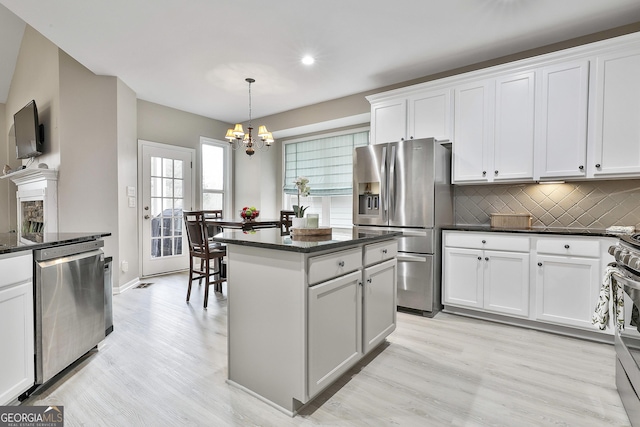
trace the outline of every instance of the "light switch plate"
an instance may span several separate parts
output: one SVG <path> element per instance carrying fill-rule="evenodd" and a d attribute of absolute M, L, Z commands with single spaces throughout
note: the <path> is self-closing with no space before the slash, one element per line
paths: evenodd
<path fill-rule="evenodd" d="M 127 196 L 131 197 L 135 197 L 136 193 L 136 188 L 133 186 L 127 186 Z"/>
<path fill-rule="evenodd" d="M 136 206 L 136 201 L 135 197 L 128 197 L 128 206 L 131 208 L 135 208 Z"/>

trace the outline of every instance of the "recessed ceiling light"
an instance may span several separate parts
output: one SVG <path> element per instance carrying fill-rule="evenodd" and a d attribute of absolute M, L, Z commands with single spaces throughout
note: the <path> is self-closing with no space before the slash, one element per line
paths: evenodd
<path fill-rule="evenodd" d="M 315 61 L 315 60 L 312 56 L 308 55 L 307 55 L 302 58 L 302 63 L 306 65 L 312 65 Z"/>

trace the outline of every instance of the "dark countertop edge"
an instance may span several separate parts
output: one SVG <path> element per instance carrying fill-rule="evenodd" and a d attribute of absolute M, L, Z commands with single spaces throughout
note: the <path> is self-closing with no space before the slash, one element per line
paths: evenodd
<path fill-rule="evenodd" d="M 361 244 L 372 243 L 381 241 L 390 240 L 403 234 L 400 232 L 388 232 L 387 234 L 381 235 L 369 235 L 366 237 L 356 238 L 342 241 L 340 240 L 329 243 L 317 242 L 322 244 L 307 247 L 301 246 L 287 245 L 257 242 L 215 236 L 213 240 L 222 243 L 256 247 L 267 249 L 303 253 L 308 253 L 319 252 L 327 250 L 353 246 Z"/>
<path fill-rule="evenodd" d="M 462 231 L 487 232 L 510 233 L 533 234 L 568 235 L 576 235 L 598 237 L 618 237 L 622 234 L 608 232 L 604 229 L 574 228 L 550 227 L 534 227 L 526 229 L 514 228 L 497 228 L 486 225 L 449 225 L 439 227 L 443 230 Z"/>
<path fill-rule="evenodd" d="M 0 255 L 24 251 L 28 251 L 52 247 L 67 244 L 95 240 L 104 237 L 111 236 L 111 232 L 96 232 L 92 233 L 88 233 L 84 234 L 80 233 L 73 233 L 75 236 L 63 237 L 58 240 L 39 243 L 21 244 L 17 246 L 5 246 L 7 247 L 0 246 Z"/>

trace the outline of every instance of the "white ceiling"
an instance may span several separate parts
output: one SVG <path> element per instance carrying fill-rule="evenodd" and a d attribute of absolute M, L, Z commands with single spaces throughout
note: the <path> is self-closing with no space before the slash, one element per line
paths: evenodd
<path fill-rule="evenodd" d="M 246 120 L 248 113 L 247 77 L 252 77 L 253 117 L 260 117 L 402 82 L 439 72 L 623 25 L 640 21 L 640 0 L 327 0 L 187 0 L 0 0 L 12 13 L 0 6 L 0 102 L 6 102 L 8 88 L 25 22 L 34 28 L 96 74 L 117 76 L 137 93 L 138 98 L 231 123 Z M 310 67 L 300 64 L 303 54 L 315 55 L 316 63 Z"/>

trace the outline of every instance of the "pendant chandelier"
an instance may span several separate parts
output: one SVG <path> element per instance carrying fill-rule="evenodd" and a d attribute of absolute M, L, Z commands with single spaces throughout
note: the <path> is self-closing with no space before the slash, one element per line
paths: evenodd
<path fill-rule="evenodd" d="M 229 140 L 233 150 L 236 150 L 242 147 L 245 149 L 247 155 L 251 156 L 255 153 L 255 149 L 268 149 L 274 141 L 272 134 L 264 125 L 259 126 L 258 133 L 258 139 L 254 139 L 252 133 L 251 98 L 251 84 L 255 82 L 255 79 L 251 78 L 246 78 L 245 80 L 249 85 L 249 120 L 248 131 L 246 134 L 241 123 L 235 124 L 233 129 L 228 129 L 225 138 Z"/>

